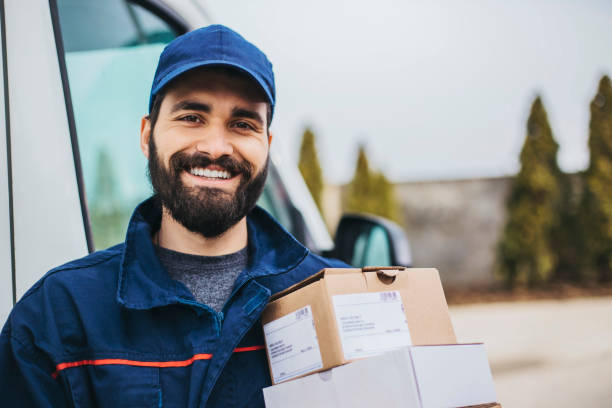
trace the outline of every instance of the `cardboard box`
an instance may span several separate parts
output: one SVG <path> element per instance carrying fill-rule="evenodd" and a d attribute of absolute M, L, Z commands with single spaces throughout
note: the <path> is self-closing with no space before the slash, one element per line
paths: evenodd
<path fill-rule="evenodd" d="M 275 295 L 263 313 L 262 318 L 272 382 L 276 384 L 314 372 L 329 369 L 357 359 L 373 356 L 408 345 L 439 344 L 455 344 L 456 340 L 437 269 L 380 268 L 344 269 L 331 268 L 323 270 L 303 281 Z"/>
<path fill-rule="evenodd" d="M 309 407 L 328 408 L 383 407 L 387 408 L 402 407 L 420 408 L 459 407 L 494 407 L 498 405 L 491 373 L 483 344 L 462 344 L 458 345 L 409 346 L 371 358 L 365 359 L 263 389 L 266 408 L 290 407 L 295 408 Z"/>

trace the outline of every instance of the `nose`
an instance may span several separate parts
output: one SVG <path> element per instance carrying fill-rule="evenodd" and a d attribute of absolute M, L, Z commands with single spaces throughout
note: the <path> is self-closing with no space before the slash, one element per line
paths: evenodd
<path fill-rule="evenodd" d="M 198 152 L 204 153 L 215 159 L 225 155 L 229 156 L 234 153 L 233 147 L 223 129 L 217 129 L 209 129 L 201 134 L 196 143 L 195 147 Z"/>

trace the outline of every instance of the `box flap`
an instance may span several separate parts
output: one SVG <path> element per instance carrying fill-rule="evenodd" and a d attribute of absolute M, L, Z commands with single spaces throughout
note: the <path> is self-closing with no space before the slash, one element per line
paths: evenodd
<path fill-rule="evenodd" d="M 391 286 L 390 284 L 394 283 L 398 274 L 407 269 L 403 267 L 365 267 L 361 269 L 357 268 L 345 269 L 330 268 L 325 270 L 326 272 L 324 277 L 327 282 L 330 295 L 344 294 L 364 292 L 370 292 L 396 290 L 397 288 Z M 367 277 L 373 277 L 371 280 Z M 374 279 L 379 282 L 373 282 Z"/>
<path fill-rule="evenodd" d="M 355 268 L 326 268 L 321 270 L 307 278 L 281 291 L 276 293 L 271 296 L 270 301 L 271 302 L 277 299 L 295 291 L 314 282 L 323 278 L 327 274 L 336 274 L 357 273 L 361 273 L 361 269 Z"/>
<path fill-rule="evenodd" d="M 297 283 L 283 290 L 272 295 L 270 301 L 272 301 L 284 296 L 297 290 L 311 283 L 321 279 L 325 276 L 335 275 L 356 274 L 360 274 L 364 272 L 373 272 L 380 271 L 383 273 L 387 273 L 391 274 L 395 271 L 407 269 L 405 267 L 397 266 L 387 266 L 379 267 L 369 266 L 371 267 L 357 268 L 325 268 L 321 270 L 300 282 Z"/>

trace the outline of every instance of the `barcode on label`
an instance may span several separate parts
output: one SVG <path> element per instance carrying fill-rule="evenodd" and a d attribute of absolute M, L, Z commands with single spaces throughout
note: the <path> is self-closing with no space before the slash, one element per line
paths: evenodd
<path fill-rule="evenodd" d="M 295 316 L 296 320 L 300 320 L 309 316 L 309 308 L 307 307 L 303 307 L 305 308 L 300 309 L 295 312 Z"/>
<path fill-rule="evenodd" d="M 398 299 L 398 292 L 396 291 L 391 291 L 387 292 L 380 292 L 380 300 L 383 302 L 396 302 Z"/>

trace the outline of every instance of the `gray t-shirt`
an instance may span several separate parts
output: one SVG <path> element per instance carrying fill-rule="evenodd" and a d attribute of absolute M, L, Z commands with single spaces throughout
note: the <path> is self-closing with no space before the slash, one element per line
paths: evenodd
<path fill-rule="evenodd" d="M 156 246 L 156 253 L 162 265 L 173 279 L 180 281 L 189 289 L 197 301 L 211 307 L 216 311 L 220 312 L 231 293 L 235 280 L 246 266 L 248 260 L 247 247 L 235 253 L 219 256 L 202 256 L 183 253 Z"/>

